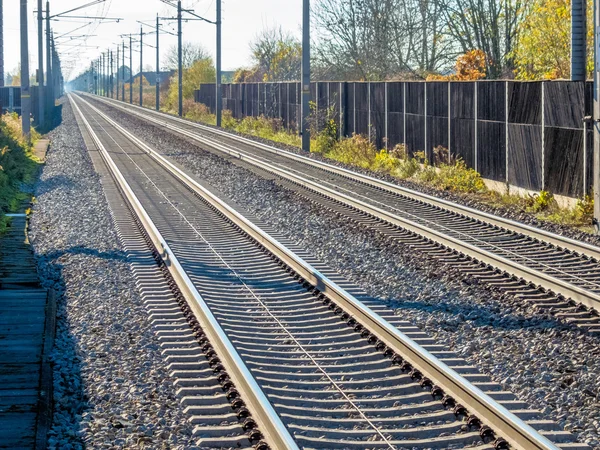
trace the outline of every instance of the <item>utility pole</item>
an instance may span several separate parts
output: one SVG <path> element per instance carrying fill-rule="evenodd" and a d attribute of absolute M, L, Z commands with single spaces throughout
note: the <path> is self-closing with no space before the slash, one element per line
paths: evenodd
<path fill-rule="evenodd" d="M 104 69 L 104 85 L 103 89 L 105 98 L 106 97 L 108 97 L 108 91 L 109 87 L 108 86 L 109 82 L 108 73 L 108 53 L 104 53 L 106 54 L 103 54 L 104 66 L 103 71 Z"/>
<path fill-rule="evenodd" d="M 586 10 L 587 0 L 572 0 L 571 5 L 571 81 L 585 81 L 587 73 L 586 68 L 587 59 L 586 44 L 587 27 L 586 24 Z"/>
<path fill-rule="evenodd" d="M 116 66 L 116 99 L 119 100 L 119 91 L 120 87 L 119 76 L 119 66 L 118 68 L 119 62 L 120 50 L 119 45 L 117 45 L 117 49 Z"/>
<path fill-rule="evenodd" d="M 101 82 L 102 92 L 102 96 L 105 96 L 105 60 L 104 53 L 102 53 L 101 56 Z"/>
<path fill-rule="evenodd" d="M 301 124 L 302 148 L 305 152 L 310 152 L 310 134 L 308 120 L 310 112 L 309 108 L 310 96 L 310 10 L 310 0 L 303 0 L 303 19 L 302 42 L 302 60 L 301 89 L 302 93 L 301 108 L 302 126 Z"/>
<path fill-rule="evenodd" d="M 596 0 L 594 4 L 594 85 L 593 89 L 594 93 L 593 112 L 594 136 L 593 171 L 593 188 L 594 216 L 593 223 L 596 233 L 600 235 L 600 121 L 600 32 L 598 28 L 600 25 L 600 1 Z"/>
<path fill-rule="evenodd" d="M 221 0 L 216 0 L 216 40 L 217 47 L 216 52 L 216 126 L 221 128 L 222 116 L 222 80 L 221 61 L 222 57 L 221 52 L 222 47 L 221 42 L 221 30 L 222 26 L 221 13 Z"/>
<path fill-rule="evenodd" d="M 43 19 L 42 8 L 43 4 L 42 0 L 38 0 L 37 4 L 38 14 L 37 18 L 38 26 L 38 114 L 37 124 L 41 126 L 44 122 L 44 113 L 45 109 L 44 104 L 44 75 L 43 52 Z"/>
<path fill-rule="evenodd" d="M 129 88 L 130 92 L 130 104 L 132 104 L 133 86 L 133 76 L 132 67 L 133 63 L 132 56 L 132 36 L 131 33 L 129 37 L 130 39 L 130 47 L 129 45 L 130 53 L 130 84 Z"/>
<path fill-rule="evenodd" d="M 3 21 L 3 0 L 0 0 L 0 87 L 3 87 L 5 83 L 4 82 L 4 41 L 3 36 L 4 38 Z"/>
<path fill-rule="evenodd" d="M 124 71 L 125 65 L 125 45 L 123 40 L 122 42 L 122 67 L 123 73 L 122 75 L 123 79 L 121 95 L 121 99 L 124 103 L 125 99 L 125 75 Z"/>
<path fill-rule="evenodd" d="M 46 1 L 46 64 L 47 88 L 46 92 L 47 96 L 47 101 L 50 109 L 48 110 L 52 113 L 54 105 L 54 95 L 52 69 L 51 37 L 50 18 L 50 6 L 49 1 Z"/>
<path fill-rule="evenodd" d="M 182 13 L 181 0 L 178 0 L 178 11 L 177 15 L 178 25 L 178 114 L 181 118 L 183 111 L 182 86 L 182 69 L 183 71 L 182 62 Z"/>
<path fill-rule="evenodd" d="M 156 87 L 155 94 L 155 107 L 158 112 L 160 108 L 160 79 L 159 50 L 159 40 L 160 28 L 159 17 L 157 13 L 156 22 L 156 74 L 155 83 Z"/>
<path fill-rule="evenodd" d="M 28 142 L 30 139 L 30 99 L 29 72 L 29 64 L 28 60 L 29 56 L 28 46 L 27 5 L 27 0 L 20 0 L 20 26 L 21 48 L 21 105 L 22 127 L 23 134 Z"/>
<path fill-rule="evenodd" d="M 109 67 L 109 97 L 112 98 L 114 97 L 114 81 L 113 77 L 114 71 L 113 57 L 113 53 L 112 50 L 109 50 L 110 58 Z"/>
<path fill-rule="evenodd" d="M 143 27 L 140 26 L 140 73 L 139 101 L 139 106 L 143 106 L 143 101 L 142 97 L 143 93 Z"/>

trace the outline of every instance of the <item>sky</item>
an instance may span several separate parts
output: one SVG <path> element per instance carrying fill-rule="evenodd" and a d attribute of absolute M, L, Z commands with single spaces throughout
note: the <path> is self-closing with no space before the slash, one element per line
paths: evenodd
<path fill-rule="evenodd" d="M 117 22 L 99 23 L 90 19 L 63 19 L 50 22 L 57 37 L 83 25 L 87 26 L 56 40 L 66 79 L 73 78 L 88 68 L 91 62 L 110 47 L 115 52 L 123 34 L 136 33 L 139 38 L 140 26 L 137 20 L 155 23 L 157 13 L 162 17 L 176 17 L 176 8 L 170 7 L 160 0 L 108 0 L 70 14 L 75 15 L 98 16 L 124 19 Z M 232 70 L 250 63 L 249 44 L 260 31 L 266 28 L 276 26 L 300 36 L 302 0 L 222 0 L 222 34 L 223 70 Z M 20 21 L 19 0 L 4 0 L 4 42 L 5 72 L 13 72 L 20 60 Z M 183 40 L 201 44 L 214 55 L 216 43 L 216 26 L 200 21 L 183 22 Z M 34 73 L 38 65 L 37 38 L 37 0 L 28 0 L 28 27 L 30 74 Z M 215 0 L 183 0 L 183 6 L 210 20 L 215 20 Z M 89 3 L 94 0 L 50 0 L 50 11 L 52 15 Z M 160 37 L 161 62 L 168 48 L 177 43 L 177 37 L 162 33 Z M 156 58 L 156 49 L 144 47 L 144 67 L 150 64 L 154 69 Z M 176 31 L 176 21 L 165 21 L 165 29 Z M 145 41 L 155 46 L 156 35 L 143 36 Z M 134 53 L 134 73 L 139 69 L 139 54 Z M 70 36 L 88 35 L 85 39 L 69 39 Z M 144 27 L 146 32 L 151 32 L 152 28 Z"/>

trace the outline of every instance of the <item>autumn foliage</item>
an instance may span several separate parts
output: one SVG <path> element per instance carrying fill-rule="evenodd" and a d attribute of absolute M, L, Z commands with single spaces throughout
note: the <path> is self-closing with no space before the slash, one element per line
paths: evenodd
<path fill-rule="evenodd" d="M 515 74 L 517 79 L 526 80 L 551 79 L 568 79 L 570 75 L 570 42 L 571 20 L 571 0 L 534 0 L 525 19 L 520 25 L 517 44 L 511 56 L 515 66 Z M 588 37 L 588 76 L 590 76 L 593 69 L 593 4 L 592 0 L 588 0 L 587 4 L 588 12 Z"/>
<path fill-rule="evenodd" d="M 458 57 L 455 65 L 456 73 L 448 75 L 429 75 L 427 78 L 428 81 L 475 81 L 486 77 L 486 55 L 482 50 L 476 49 L 468 52 Z"/>

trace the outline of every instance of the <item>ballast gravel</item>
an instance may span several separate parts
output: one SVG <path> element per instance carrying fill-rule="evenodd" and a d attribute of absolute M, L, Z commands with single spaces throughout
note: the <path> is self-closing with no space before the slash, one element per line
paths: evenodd
<path fill-rule="evenodd" d="M 65 102 L 62 107 L 63 123 L 50 133 L 51 145 L 36 191 L 37 200 L 30 223 L 30 233 L 38 263 L 38 271 L 44 286 L 56 290 L 58 305 L 55 348 L 52 354 L 55 404 L 53 426 L 49 434 L 48 448 L 64 450 L 89 448 L 100 449 L 146 448 L 151 449 L 184 449 L 194 448 L 190 425 L 183 414 L 156 338 L 122 250 L 100 182 L 89 157 L 69 103 Z"/>
<path fill-rule="evenodd" d="M 448 346 L 532 407 L 539 409 L 594 448 L 600 448 L 600 339 L 558 322 L 550 316 L 536 311 L 512 297 L 478 285 L 468 284 L 454 271 L 428 258 L 308 201 L 296 194 L 208 152 L 189 142 L 117 110 L 95 103 L 103 109 L 110 109 L 111 116 L 130 131 L 207 182 L 287 237 L 307 249 L 378 299 L 396 309 L 397 313 L 427 332 L 440 343 Z"/>

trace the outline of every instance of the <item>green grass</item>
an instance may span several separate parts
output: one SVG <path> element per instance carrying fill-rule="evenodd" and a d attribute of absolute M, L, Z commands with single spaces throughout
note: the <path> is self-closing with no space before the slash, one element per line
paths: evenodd
<path fill-rule="evenodd" d="M 7 213 L 17 212 L 24 202 L 30 199 L 31 195 L 27 190 L 27 186 L 34 182 L 38 172 L 39 162 L 32 152 L 32 145 L 25 140 L 22 135 L 19 117 L 13 113 L 0 117 L 0 233 L 5 231 L 10 222 L 10 218 L 6 217 Z M 33 129 L 32 140 L 34 142 L 40 137 Z"/>

